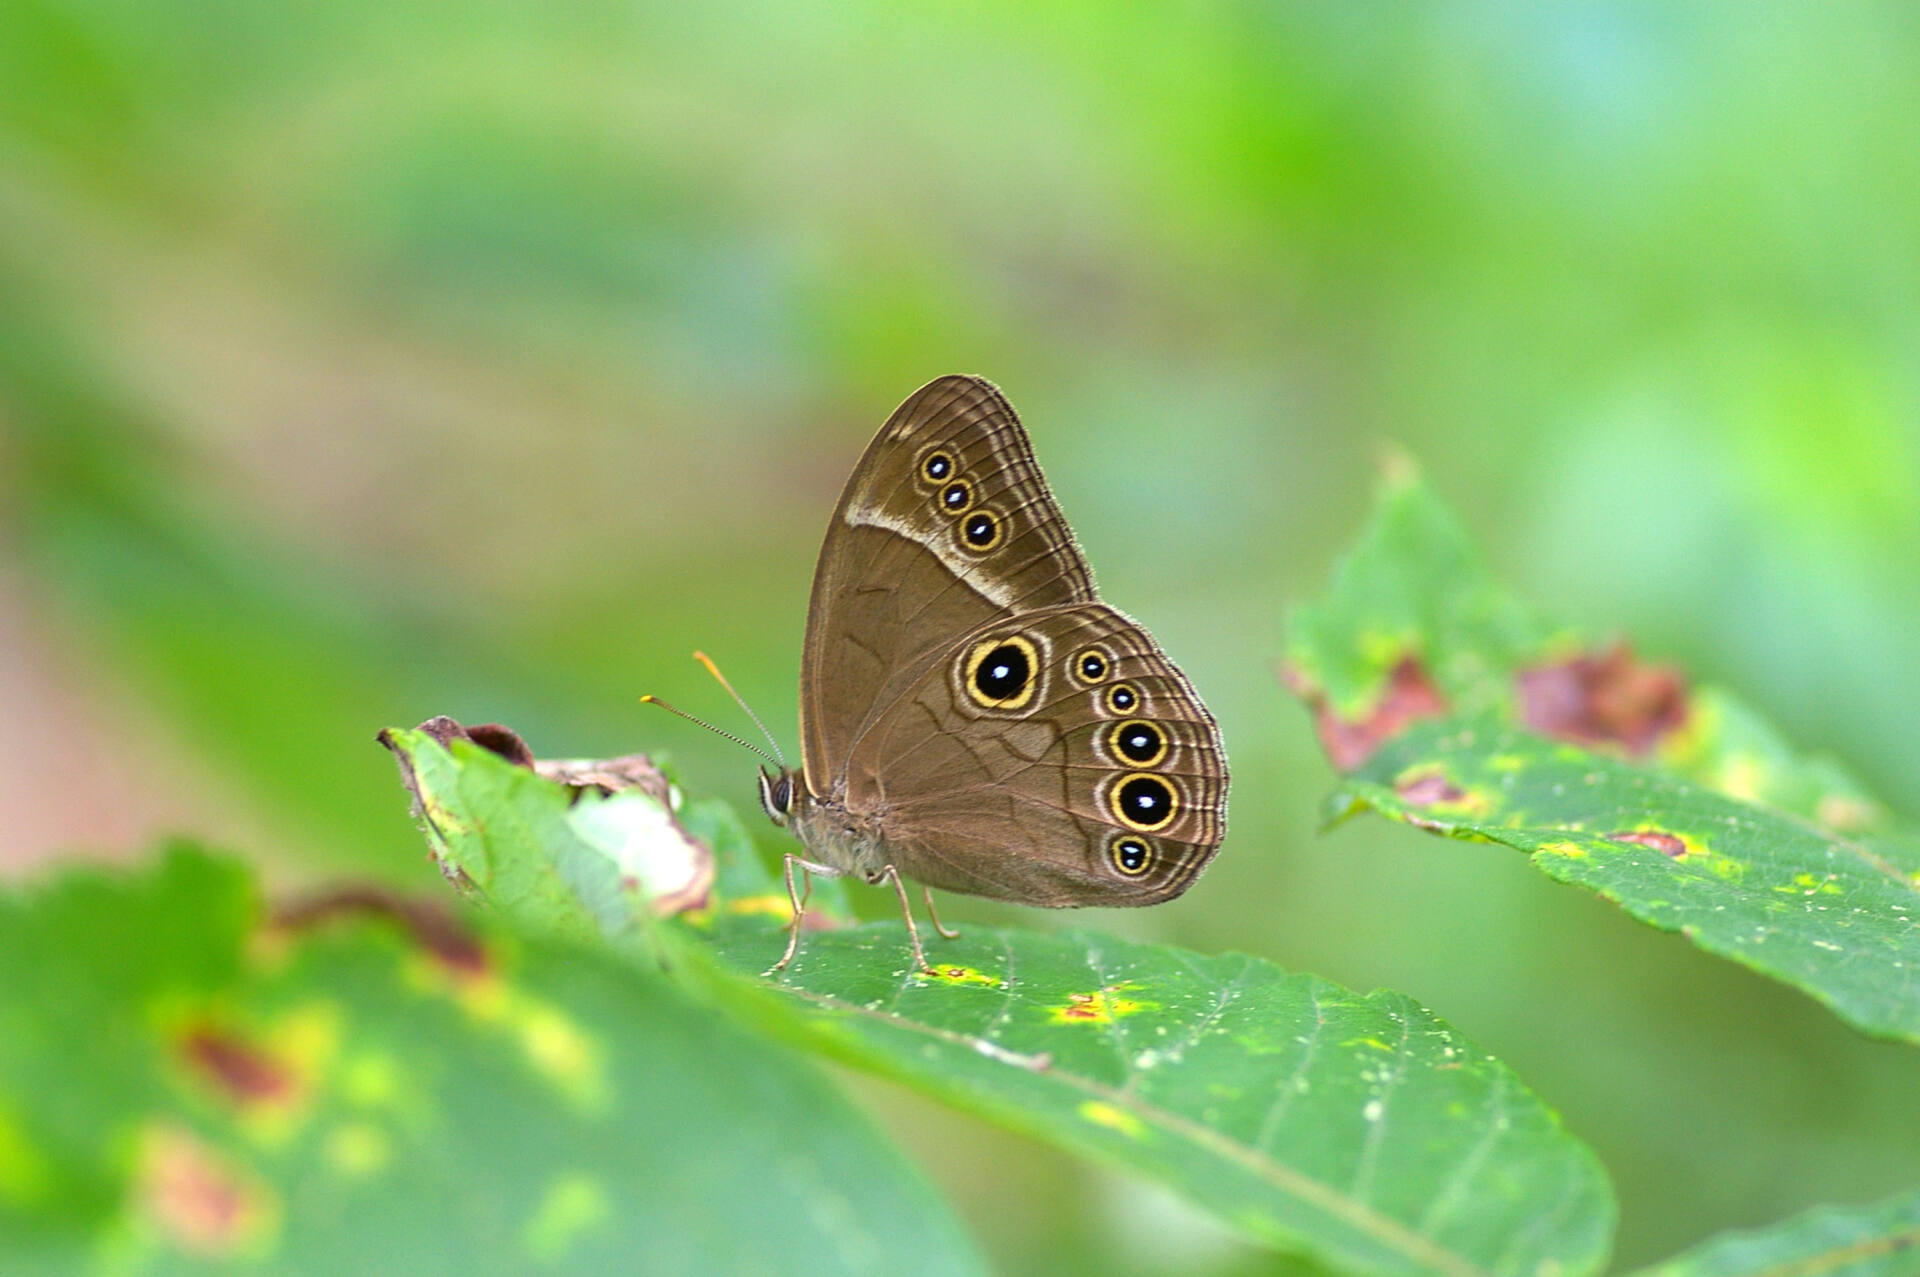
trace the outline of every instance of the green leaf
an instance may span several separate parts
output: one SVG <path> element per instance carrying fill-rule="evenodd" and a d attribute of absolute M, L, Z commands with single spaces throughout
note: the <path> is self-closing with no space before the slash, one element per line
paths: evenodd
<path fill-rule="evenodd" d="M 576 794 L 463 738 L 443 745 L 426 731 L 391 729 L 379 737 L 398 758 L 435 856 L 445 875 L 465 889 L 478 891 L 522 921 L 568 935 L 625 938 L 646 923 L 649 898 L 689 893 L 694 901 L 703 898 L 712 876 L 712 854 L 677 825 L 661 800 L 637 788 L 606 795 L 591 790 Z M 498 846 L 539 848 L 540 856 L 495 854 Z"/>
<path fill-rule="evenodd" d="M 807 936 L 792 966 L 774 984 L 802 1043 L 1038 1137 L 1165 1182 L 1257 1241 L 1313 1257 L 1340 1270 L 1373 1273 L 1583 1273 L 1597 1270 L 1608 1249 L 1615 1210 L 1598 1162 L 1506 1068 L 1404 994 L 1366 995 L 1244 955 L 1210 956 L 1083 931 L 1052 935 L 972 928 L 957 941 L 935 940 L 935 977 L 913 969 L 900 925 L 872 924 Z M 754 982 L 783 944 L 778 930 L 738 916 L 717 926 L 716 957 L 738 979 Z"/>
<path fill-rule="evenodd" d="M 1466 546 L 1463 532 L 1408 468 L 1390 477 L 1373 523 L 1337 572 L 1331 596 L 1296 613 L 1289 650 L 1289 679 L 1311 706 L 1328 755 L 1348 773 L 1327 804 L 1333 818 L 1368 809 L 1440 834 L 1497 842 L 1526 851 L 1545 873 L 1615 900 L 1633 916 L 1806 991 L 1865 1033 L 1920 1042 L 1920 842 L 1837 763 L 1798 754 L 1757 714 L 1722 689 L 1689 687 L 1675 670 L 1638 663 L 1622 644 L 1598 653 L 1531 621 Z"/>
<path fill-rule="evenodd" d="M 300 923 L 259 928 L 252 885 L 236 866 L 180 850 L 149 872 L 125 879 L 84 871 L 0 906 L 0 1268 L 68 1273 L 199 1271 L 216 1260 L 278 1272 L 792 1272 L 796 1254 L 810 1272 L 982 1271 L 972 1246 L 922 1180 L 805 1061 L 697 1007 L 660 979 L 591 947 L 430 926 L 419 913 L 360 891 L 303 912 Z"/>
<path fill-rule="evenodd" d="M 1404 995 L 1355 993 L 1247 956 L 1204 956 L 1085 932 L 1057 936 L 975 928 L 958 941 L 932 941 L 936 975 L 912 968 L 904 930 L 897 922 L 808 932 L 793 965 L 774 982 L 760 974 L 784 948 L 785 894 L 770 894 L 764 872 L 728 865 L 723 854 L 716 877 L 746 891 L 681 916 L 672 968 L 758 1027 L 1044 1139 L 1161 1180 L 1255 1239 L 1355 1273 L 1588 1274 L 1604 1262 L 1615 1216 L 1610 1190 L 1592 1154 L 1505 1068 Z M 476 820 L 462 804 L 545 806 L 500 758 L 459 748 L 446 758 L 458 776 L 431 773 L 445 817 L 486 834 L 488 864 L 549 863 L 553 852 L 521 840 L 552 827 L 528 818 Z M 521 895 L 501 907 L 535 912 L 542 927 L 569 926 L 548 916 L 558 897 Z M 437 746 L 401 732 L 396 748 L 426 753 Z"/>
<path fill-rule="evenodd" d="M 1911 1192 L 1867 1207 L 1823 1207 L 1763 1229 L 1722 1235 L 1639 1273 L 1637 1277 L 1904 1277 L 1920 1266 L 1920 1192 Z"/>

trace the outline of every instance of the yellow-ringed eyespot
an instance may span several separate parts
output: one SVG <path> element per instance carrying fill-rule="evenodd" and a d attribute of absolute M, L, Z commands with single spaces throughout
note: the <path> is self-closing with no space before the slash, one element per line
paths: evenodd
<path fill-rule="evenodd" d="M 1134 772 L 1125 774 L 1112 784 L 1108 793 L 1109 808 L 1117 821 L 1126 828 L 1141 832 L 1153 832 L 1167 827 L 1176 817 L 1180 804 L 1179 796 L 1172 784 L 1162 777 L 1151 773 Z"/>
<path fill-rule="evenodd" d="M 1137 708 L 1140 702 L 1139 692 L 1129 683 L 1116 683 L 1107 689 L 1104 698 L 1106 707 L 1111 714 L 1126 714 Z"/>
<path fill-rule="evenodd" d="M 1147 768 L 1155 766 L 1165 759 L 1170 748 L 1167 736 L 1159 726 L 1141 719 L 1130 719 L 1117 724 L 1108 732 L 1107 741 L 1109 749 L 1116 759 L 1134 767 Z"/>
<path fill-rule="evenodd" d="M 1023 635 L 987 638 L 975 644 L 968 654 L 962 674 L 962 683 L 969 697 L 983 709 L 1016 710 L 1025 707 L 1033 698 L 1039 683 L 1040 658 L 1034 644 Z"/>
<path fill-rule="evenodd" d="M 935 446 L 924 453 L 918 461 L 916 469 L 917 476 L 923 483 L 940 484 L 952 477 L 957 468 L 957 462 L 953 454 L 942 446 Z"/>
<path fill-rule="evenodd" d="M 996 548 L 1003 538 L 1004 531 L 1001 519 L 989 510 L 982 509 L 971 513 L 961 520 L 959 527 L 959 541 L 969 551 L 983 554 Z"/>
<path fill-rule="evenodd" d="M 1136 835 L 1122 834 L 1112 839 L 1109 846 L 1110 860 L 1116 870 L 1129 877 L 1143 875 L 1151 868 L 1154 858 L 1151 845 L 1147 840 Z"/>
<path fill-rule="evenodd" d="M 940 508 L 949 515 L 958 515 L 966 511 L 973 503 L 973 488 L 971 483 L 963 478 L 954 478 L 942 487 L 937 498 Z"/>
<path fill-rule="evenodd" d="M 1102 647 L 1088 646 L 1075 655 L 1071 666 L 1073 674 L 1082 684 L 1091 686 L 1104 681 L 1112 671 L 1112 659 Z"/>

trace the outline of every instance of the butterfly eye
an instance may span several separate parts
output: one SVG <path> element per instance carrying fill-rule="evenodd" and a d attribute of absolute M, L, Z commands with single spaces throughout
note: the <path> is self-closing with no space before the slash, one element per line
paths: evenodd
<path fill-rule="evenodd" d="M 1168 752 L 1169 744 L 1165 735 L 1156 724 L 1135 719 L 1116 724 L 1109 734 L 1108 743 L 1113 754 L 1134 766 L 1144 768 L 1154 766 L 1163 760 Z"/>
<path fill-rule="evenodd" d="M 1144 839 L 1129 834 L 1115 839 L 1110 847 L 1110 858 L 1116 870 L 1128 876 L 1137 876 L 1146 872 L 1153 861 L 1152 849 Z"/>
<path fill-rule="evenodd" d="M 964 512 L 973 504 L 973 487 L 966 479 L 954 479 L 941 490 L 938 498 L 941 508 L 950 515 L 956 515 Z"/>
<path fill-rule="evenodd" d="M 975 645 L 968 655 L 962 678 L 968 696 L 982 708 L 1005 710 L 1022 708 L 1033 699 L 1038 682 L 1039 655 L 1033 644 L 1025 637 L 1015 635 L 1002 638 L 989 638 Z"/>
<path fill-rule="evenodd" d="M 759 777 L 760 800 L 764 811 L 776 824 L 784 825 L 791 812 L 792 798 L 792 778 L 784 773 L 773 777 L 763 770 Z"/>
<path fill-rule="evenodd" d="M 1105 700 L 1109 712 L 1117 714 L 1125 714 L 1135 709 L 1139 704 L 1139 695 L 1132 685 L 1125 683 L 1117 683 L 1107 690 Z"/>
<path fill-rule="evenodd" d="M 1090 647 L 1081 651 L 1074 659 L 1074 672 L 1082 683 L 1090 685 L 1099 683 L 1105 679 L 1111 670 L 1111 660 L 1104 651 L 1097 647 Z"/>
<path fill-rule="evenodd" d="M 1110 809 L 1118 822 L 1129 829 L 1146 832 L 1163 829 L 1173 821 L 1179 806 L 1178 796 L 1171 785 L 1159 776 L 1145 773 L 1131 773 L 1110 789 L 1108 797 Z"/>
<path fill-rule="evenodd" d="M 954 474 L 956 463 L 952 455 L 945 451 L 937 449 L 925 455 L 920 463 L 919 472 L 925 479 L 934 483 L 940 483 Z"/>
<path fill-rule="evenodd" d="M 961 538 L 964 545 L 974 552 L 983 553 L 996 547 L 1002 539 L 1002 528 L 999 518 L 985 510 L 974 513 L 963 520 L 961 527 Z"/>

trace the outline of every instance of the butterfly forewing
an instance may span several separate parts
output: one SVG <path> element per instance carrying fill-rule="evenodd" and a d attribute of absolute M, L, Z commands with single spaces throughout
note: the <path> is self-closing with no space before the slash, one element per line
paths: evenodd
<path fill-rule="evenodd" d="M 826 794 L 843 768 L 852 743 L 957 635 L 1008 612 L 1094 599 L 1088 568 L 1032 457 L 1030 443 L 1011 407 L 993 386 L 977 377 L 949 376 L 930 383 L 901 404 L 866 450 L 851 475 L 829 524 L 815 576 L 802 664 L 801 695 L 804 772 L 811 790 Z"/>

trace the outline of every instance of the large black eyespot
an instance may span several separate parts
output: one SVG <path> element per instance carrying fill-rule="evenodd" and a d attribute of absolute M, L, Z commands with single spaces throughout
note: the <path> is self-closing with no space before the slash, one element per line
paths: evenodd
<path fill-rule="evenodd" d="M 1136 708 L 1139 703 L 1139 697 L 1132 685 L 1125 683 L 1118 683 L 1109 688 L 1105 697 L 1106 704 L 1110 712 L 1118 714 L 1125 714 Z"/>
<path fill-rule="evenodd" d="M 1129 834 L 1115 839 L 1110 848 L 1110 857 L 1115 869 L 1128 876 L 1137 876 L 1146 872 L 1151 865 L 1153 859 L 1151 846 L 1143 839 Z"/>
<path fill-rule="evenodd" d="M 956 463 L 951 455 L 943 451 L 936 450 L 927 454 L 921 462 L 920 473 L 927 480 L 937 483 L 945 480 L 954 473 Z"/>
<path fill-rule="evenodd" d="M 949 514 L 958 514 L 965 511 L 972 503 L 973 498 L 972 487 L 965 479 L 956 479 L 941 490 L 939 500 L 942 508 Z"/>
<path fill-rule="evenodd" d="M 992 549 L 999 544 L 1002 536 L 1001 524 L 997 517 L 986 511 L 977 511 L 962 521 L 961 532 L 963 543 L 970 549 L 977 552 L 984 552 Z"/>
<path fill-rule="evenodd" d="M 1091 685 L 1103 681 L 1111 671 L 1111 661 L 1106 652 L 1097 647 L 1089 647 L 1078 653 L 1074 659 L 1074 672 L 1081 682 Z"/>
<path fill-rule="evenodd" d="M 1018 634 L 1001 638 L 989 638 L 975 645 L 969 653 L 962 676 L 967 695 L 979 706 L 992 709 L 1020 709 L 1033 698 L 1037 686 L 1038 652 L 1028 639 Z"/>
<path fill-rule="evenodd" d="M 1109 798 L 1110 807 L 1118 821 L 1127 828 L 1147 832 L 1164 828 L 1174 820 L 1178 806 L 1178 797 L 1171 785 L 1159 776 L 1133 772 L 1110 789 Z"/>
<path fill-rule="evenodd" d="M 1114 754 L 1137 767 L 1152 767 L 1166 756 L 1169 746 L 1166 735 L 1157 725 L 1143 720 L 1133 719 L 1116 724 L 1109 734 L 1108 743 Z"/>

